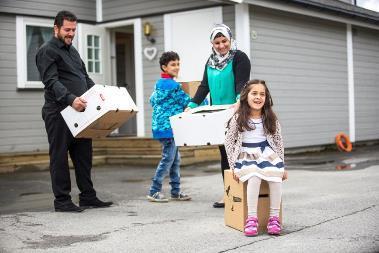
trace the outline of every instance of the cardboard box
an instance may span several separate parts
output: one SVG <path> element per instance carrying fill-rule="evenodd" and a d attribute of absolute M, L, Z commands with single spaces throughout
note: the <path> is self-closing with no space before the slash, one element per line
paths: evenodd
<path fill-rule="evenodd" d="M 187 93 L 191 98 L 195 95 L 198 88 L 201 82 L 197 81 L 194 81 L 190 82 L 183 82 L 181 83 L 183 91 Z"/>
<path fill-rule="evenodd" d="M 215 106 L 201 106 L 193 109 L 188 112 L 184 112 L 180 114 L 170 117 L 171 126 L 173 131 L 176 146 L 190 146 L 213 145 L 219 145 L 224 143 L 226 127 L 226 122 L 230 119 L 234 112 L 230 107 L 232 105 L 217 105 Z"/>
<path fill-rule="evenodd" d="M 237 181 L 233 179 L 233 174 L 231 170 L 224 170 L 224 190 L 225 212 L 224 216 L 225 224 L 226 225 L 233 228 L 243 232 L 244 231 L 244 227 L 248 212 L 247 205 L 247 181 L 243 183 L 241 181 Z M 261 233 L 267 231 L 266 227 L 268 222 L 269 216 L 270 199 L 269 196 L 269 187 L 266 181 L 262 180 L 260 190 L 258 202 L 258 218 L 259 226 L 258 231 Z M 282 224 L 282 203 L 281 206 L 280 217 L 280 221 Z"/>
<path fill-rule="evenodd" d="M 104 137 L 114 130 L 118 128 L 130 118 L 134 116 L 138 110 L 130 95 L 124 87 L 96 85 L 81 96 L 87 101 L 87 108 L 82 112 L 78 112 L 70 106 L 67 106 L 61 113 L 66 123 L 74 137 L 79 138 L 95 138 Z"/>

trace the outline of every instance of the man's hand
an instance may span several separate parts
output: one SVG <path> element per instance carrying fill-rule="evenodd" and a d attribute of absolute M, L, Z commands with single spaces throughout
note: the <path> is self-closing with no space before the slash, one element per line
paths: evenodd
<path fill-rule="evenodd" d="M 84 99 L 80 97 L 76 97 L 71 106 L 77 111 L 80 112 L 84 111 L 87 105 L 87 101 Z"/>

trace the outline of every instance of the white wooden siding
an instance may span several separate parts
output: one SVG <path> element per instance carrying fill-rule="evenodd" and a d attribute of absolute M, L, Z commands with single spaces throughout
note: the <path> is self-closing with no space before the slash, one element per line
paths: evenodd
<path fill-rule="evenodd" d="M 250 6 L 250 25 L 252 33 L 256 33 L 256 38 L 251 41 L 252 78 L 265 79 L 274 99 L 274 110 L 277 114 L 282 124 L 284 140 L 286 147 L 296 147 L 329 144 L 334 142 L 335 135 L 341 131 L 348 132 L 348 99 L 346 41 L 346 25 L 284 12 Z"/>

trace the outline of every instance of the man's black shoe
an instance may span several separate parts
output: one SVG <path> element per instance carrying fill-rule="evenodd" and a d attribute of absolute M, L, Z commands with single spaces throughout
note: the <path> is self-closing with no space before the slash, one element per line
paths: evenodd
<path fill-rule="evenodd" d="M 98 199 L 99 198 L 95 198 L 91 200 L 80 200 L 79 202 L 79 206 L 83 208 L 102 208 L 109 207 L 114 203 L 112 202 L 104 202 Z"/>
<path fill-rule="evenodd" d="M 75 205 L 74 203 L 70 202 L 59 202 L 55 201 L 54 204 L 56 213 L 57 212 L 82 212 L 84 209 Z"/>

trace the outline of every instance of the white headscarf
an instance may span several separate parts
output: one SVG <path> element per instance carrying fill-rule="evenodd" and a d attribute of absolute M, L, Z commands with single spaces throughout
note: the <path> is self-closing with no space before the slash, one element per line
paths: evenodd
<path fill-rule="evenodd" d="M 233 38 L 230 28 L 224 24 L 216 24 L 214 28 L 211 31 L 210 39 L 211 43 L 213 42 L 217 34 L 221 33 L 222 35 L 230 41 L 231 47 L 227 54 L 223 55 L 219 55 L 221 54 L 215 50 L 212 45 L 212 53 L 207 63 L 210 67 L 215 68 L 220 70 L 224 69 L 227 65 L 233 58 L 237 49 L 235 40 Z"/>

